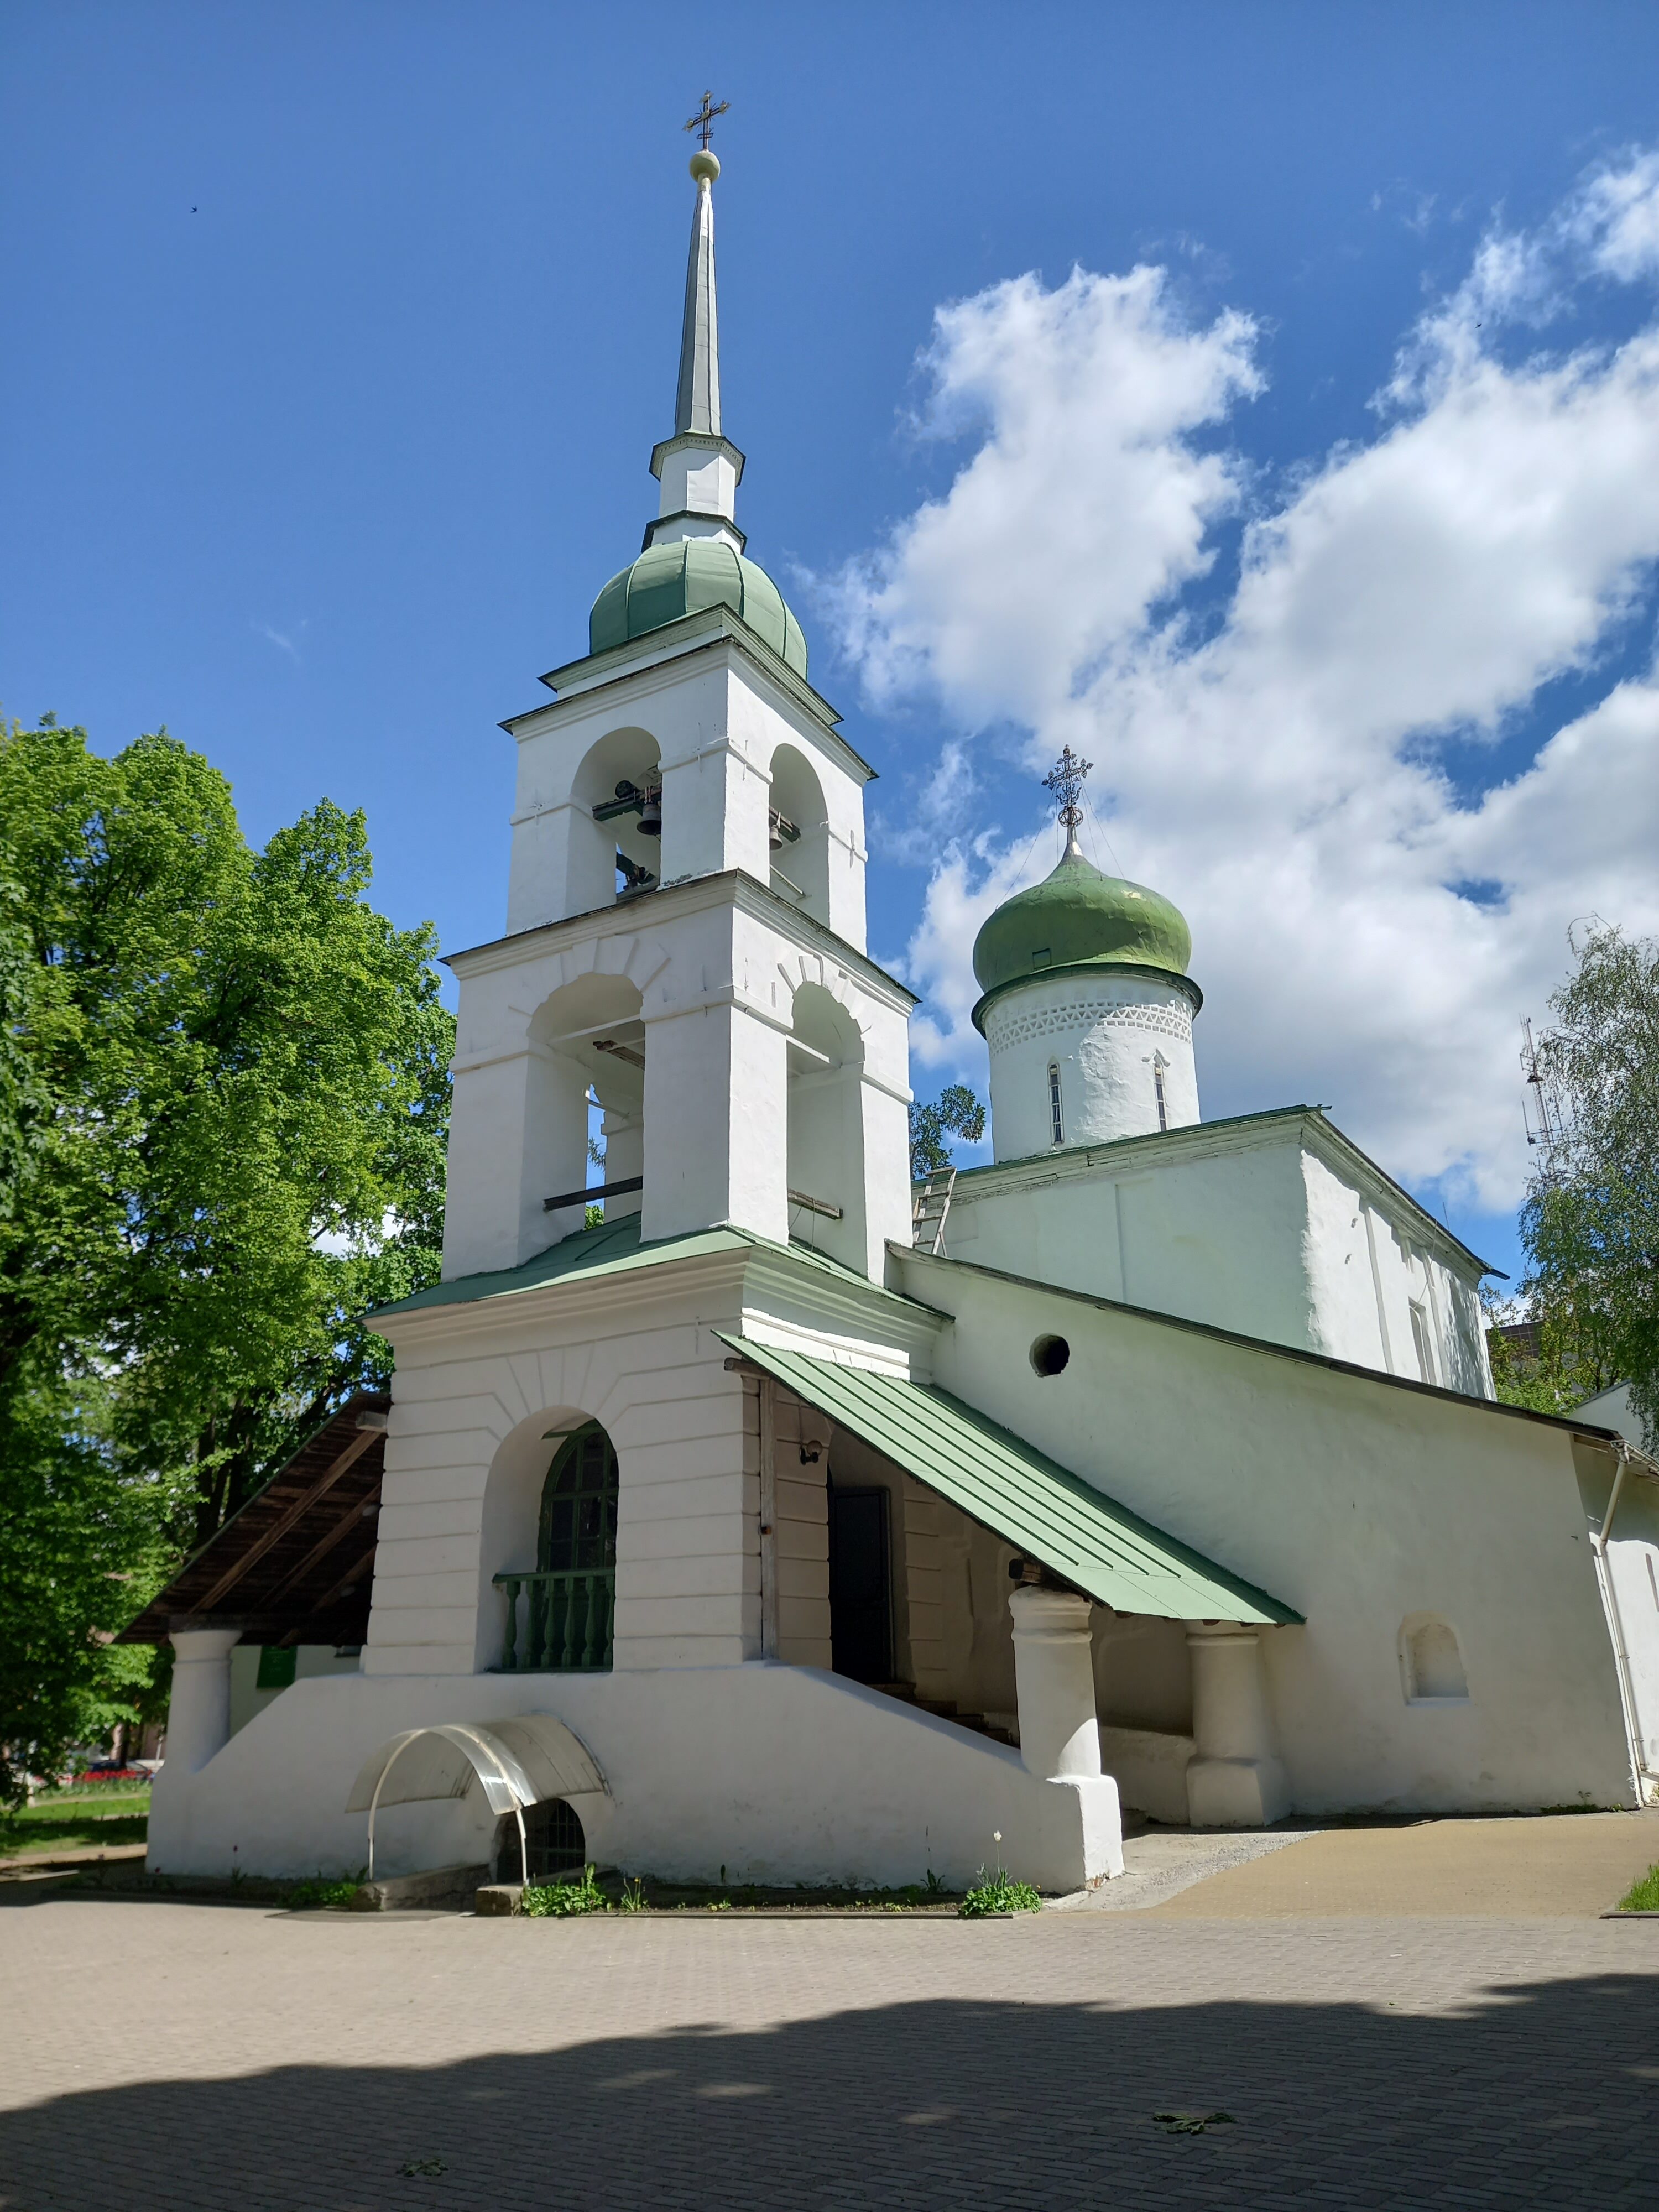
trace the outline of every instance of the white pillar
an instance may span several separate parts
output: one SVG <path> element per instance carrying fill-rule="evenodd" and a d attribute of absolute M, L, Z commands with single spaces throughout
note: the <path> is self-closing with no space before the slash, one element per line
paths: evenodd
<path fill-rule="evenodd" d="M 1070 1879 L 1087 1888 L 1124 1873 L 1121 1813 L 1115 1781 L 1102 1771 L 1089 1627 L 1090 1601 L 1078 1595 L 1025 1585 L 1010 1595 L 1022 1761 L 1054 1789 L 1071 1794 L 1076 1806 Z"/>
<path fill-rule="evenodd" d="M 207 1764 L 228 1741 L 230 1733 L 230 1653 L 240 1639 L 240 1630 L 173 1631 L 174 1668 L 167 1716 L 165 1766 L 177 1775 L 194 1773 Z"/>
<path fill-rule="evenodd" d="M 1261 1677 L 1258 1632 L 1236 1624 L 1188 1622 L 1187 1640 L 1191 1656 L 1195 1752 L 1187 1769 L 1188 1816 L 1194 1827 L 1256 1828 L 1282 1818 L 1291 1805 L 1287 1781 L 1277 1749 Z"/>
<path fill-rule="evenodd" d="M 1041 1777 L 1098 1777 L 1102 1771 L 1089 1628 L 1090 1601 L 1068 1592 L 1025 1586 L 1015 1589 L 1010 1597 L 1022 1758 L 1028 1769 Z"/>

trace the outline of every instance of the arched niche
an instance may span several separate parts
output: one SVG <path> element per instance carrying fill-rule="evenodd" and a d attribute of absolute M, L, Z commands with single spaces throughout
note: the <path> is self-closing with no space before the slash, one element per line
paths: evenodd
<path fill-rule="evenodd" d="M 830 868 L 827 809 L 821 781 L 808 758 L 796 748 L 786 744 L 777 747 L 771 762 L 771 888 L 824 926 L 830 926 Z"/>
<path fill-rule="evenodd" d="M 500 1667 L 502 1655 L 507 1601 L 496 1583 L 497 1576 L 535 1573 L 538 1566 L 540 1528 L 548 1475 L 561 1445 L 596 1418 L 587 1408 L 568 1404 L 545 1407 L 517 1424 L 498 1446 L 486 1480 L 481 1518 L 477 1667 L 484 1671 Z"/>
<path fill-rule="evenodd" d="M 587 1182 L 590 1091 L 601 1108 L 605 1164 L 599 1178 L 607 1183 L 632 1178 L 643 1173 L 643 1097 L 645 1039 L 641 992 L 625 975 L 592 973 L 574 979 L 544 1002 L 532 1019 L 529 1036 L 535 1048 L 538 1094 L 532 1100 L 532 1115 L 547 1115 L 556 1133 L 551 1145 L 567 1179 L 550 1185 L 548 1195 L 584 1187 Z M 549 1218 L 555 1241 L 583 1225 L 585 1207 L 580 1202 Z M 602 1200 L 607 1221 L 640 1211 L 641 1194 L 636 1190 Z"/>
<path fill-rule="evenodd" d="M 1433 1614 L 1418 1613 L 1407 1616 L 1400 1628 L 1399 1650 L 1403 1691 L 1408 1705 L 1437 1705 L 1468 1703 L 1469 1695 L 1467 1672 L 1455 1632 L 1448 1620 Z"/>
<path fill-rule="evenodd" d="M 790 1236 L 864 1271 L 863 1038 L 857 1022 L 825 987 L 805 982 L 794 993 L 787 1051 L 787 1183 Z"/>
<path fill-rule="evenodd" d="M 592 747 L 580 763 L 573 786 L 573 798 L 592 835 L 582 840 L 582 882 L 592 882 L 592 900 L 571 909 L 582 912 L 651 886 L 629 884 L 615 857 L 621 851 L 634 868 L 657 882 L 661 877 L 661 836 L 646 833 L 638 811 L 623 811 L 601 821 L 592 820 L 593 811 L 617 804 L 621 785 L 661 794 L 660 750 L 656 738 L 641 726 L 626 726 L 610 732 Z"/>

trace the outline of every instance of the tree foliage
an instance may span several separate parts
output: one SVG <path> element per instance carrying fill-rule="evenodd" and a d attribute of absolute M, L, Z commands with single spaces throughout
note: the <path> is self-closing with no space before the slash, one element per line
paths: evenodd
<path fill-rule="evenodd" d="M 371 869 L 362 817 L 323 800 L 257 853 L 245 843 L 225 779 L 163 732 L 100 759 L 76 729 L 0 732 L 0 1162 L 9 1165 L 0 1228 L 0 1741 L 50 1747 L 73 1735 L 126 1661 L 100 1642 L 133 1613 L 183 1550 L 204 1540 L 316 1423 L 355 1389 L 385 1381 L 389 1353 L 362 1319 L 368 1308 L 420 1286 L 437 1272 L 452 1023 L 438 1001 L 429 930 L 398 931 L 366 902 Z"/>
<path fill-rule="evenodd" d="M 945 1087 L 932 1104 L 912 1103 L 908 1113 L 912 1176 L 918 1180 L 945 1170 L 951 1164 L 950 1134 L 975 1143 L 983 1137 L 987 1109 L 969 1085 L 954 1084 Z"/>
<path fill-rule="evenodd" d="M 1625 1382 L 1650 1437 L 1659 1434 L 1659 942 L 1627 939 L 1619 929 L 1597 925 L 1574 944 L 1577 968 L 1550 1001 L 1554 1021 L 1538 1045 L 1537 1073 L 1548 1123 L 1542 1158 L 1522 1213 L 1522 1237 L 1531 1265 L 1524 1288 L 1529 1314 L 1540 1325 L 1540 1346 L 1576 1390 L 1585 1378 L 1594 1378 L 1572 1402 L 1616 1381 Z"/>

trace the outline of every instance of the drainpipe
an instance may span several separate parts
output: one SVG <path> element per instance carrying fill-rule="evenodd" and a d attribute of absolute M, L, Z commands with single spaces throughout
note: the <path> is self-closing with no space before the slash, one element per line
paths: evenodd
<path fill-rule="evenodd" d="M 1621 1439 L 1613 1444 L 1617 1463 L 1607 1508 L 1599 1532 L 1592 1532 L 1591 1540 L 1613 1647 L 1619 1685 L 1638 1801 L 1650 1803 L 1659 1797 L 1659 1778 L 1648 1765 L 1627 1645 L 1608 1549 L 1610 1532 L 1633 1454 Z"/>

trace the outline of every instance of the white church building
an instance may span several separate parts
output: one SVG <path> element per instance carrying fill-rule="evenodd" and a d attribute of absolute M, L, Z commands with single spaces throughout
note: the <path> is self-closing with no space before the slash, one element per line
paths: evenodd
<path fill-rule="evenodd" d="M 1121 1872 L 1124 1811 L 1172 1824 L 1249 1828 L 1286 1817 L 1638 1804 L 1659 1789 L 1659 1471 L 1610 1430 L 1495 1403 L 1477 1294 L 1483 1264 L 1311 1105 L 1206 1122 L 1200 1115 L 1188 930 L 1173 905 L 1084 859 L 1064 762 L 1065 856 L 986 922 L 975 951 L 990 1066 L 993 1164 L 911 1184 L 906 990 L 866 950 L 865 763 L 811 680 L 804 633 L 734 520 L 745 458 L 722 430 L 713 245 L 713 154 L 692 157 L 696 191 L 674 428 L 650 457 L 660 495 L 640 555 L 598 594 L 585 657 L 544 677 L 548 697 L 506 724 L 519 759 L 504 935 L 452 957 L 459 1004 L 442 1280 L 375 1317 L 397 1356 L 391 1401 L 357 1401 L 206 1548 L 129 1633 L 174 1644 L 173 1704 L 150 1825 L 152 1868 L 182 1874 L 346 1872 L 363 1864 L 371 1817 L 376 1873 L 588 1858 L 634 1873 L 743 1882 L 964 1883 L 994 1857 L 1050 1891 L 1074 1891 Z M 603 1182 L 588 1170 L 594 1103 L 603 1114 Z"/>

